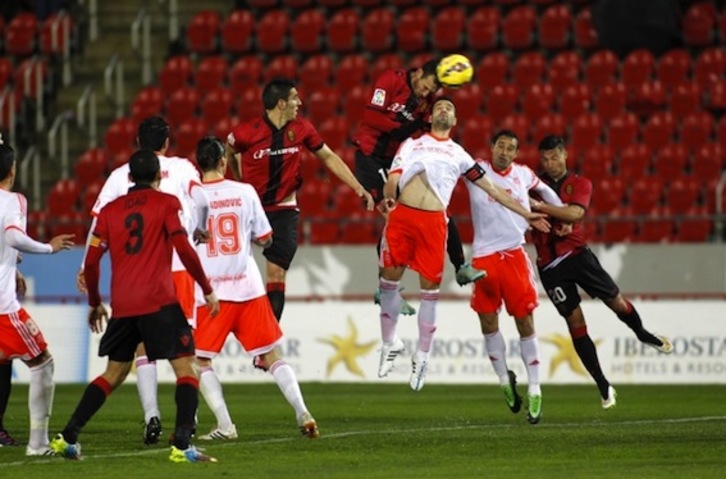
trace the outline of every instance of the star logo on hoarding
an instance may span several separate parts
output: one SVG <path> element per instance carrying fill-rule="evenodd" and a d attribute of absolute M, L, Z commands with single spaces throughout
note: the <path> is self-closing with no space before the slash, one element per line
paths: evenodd
<path fill-rule="evenodd" d="M 349 332 L 348 337 L 341 337 L 337 335 L 333 335 L 328 338 L 319 338 L 318 341 L 322 343 L 331 345 L 335 350 L 335 354 L 327 361 L 326 377 L 329 377 L 338 364 L 343 363 L 348 371 L 360 377 L 366 377 L 357 363 L 357 358 L 365 355 L 377 344 L 377 339 L 364 344 L 358 344 L 358 331 L 352 319 L 348 316 Z"/>
<path fill-rule="evenodd" d="M 550 364 L 549 377 L 551 378 L 562 363 L 566 363 L 573 372 L 582 376 L 589 376 L 589 373 L 585 370 L 579 357 L 569 336 L 564 336 L 560 334 L 555 334 L 550 336 L 540 338 L 545 342 L 552 344 L 559 350 L 552 358 Z M 595 340 L 594 343 L 596 347 L 603 341 L 601 340 Z"/>

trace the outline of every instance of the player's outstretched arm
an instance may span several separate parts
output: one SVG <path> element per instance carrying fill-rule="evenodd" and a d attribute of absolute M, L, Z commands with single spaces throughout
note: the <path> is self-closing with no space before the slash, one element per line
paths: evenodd
<path fill-rule="evenodd" d="M 502 188 L 495 184 L 487 176 L 483 176 L 473 182 L 503 206 L 522 216 L 529 222 L 531 226 L 544 233 L 550 232 L 550 224 L 545 218 L 545 214 L 542 213 L 530 212 L 514 199 Z"/>
<path fill-rule="evenodd" d="M 368 211 L 372 211 L 375 205 L 373 198 L 358 181 L 343 160 L 326 145 L 323 145 L 323 147 L 316 151 L 315 155 L 324 162 L 325 166 L 337 177 L 355 191 L 358 196 L 362 198 Z"/>
<path fill-rule="evenodd" d="M 187 240 L 186 235 L 181 233 L 176 233 L 171 236 L 172 242 L 175 249 L 186 270 L 201 287 L 211 315 L 214 316 L 219 312 L 219 303 L 206 275 L 196 252 Z"/>
<path fill-rule="evenodd" d="M 73 246 L 74 242 L 72 241 L 74 234 L 64 234 L 56 236 L 48 243 L 42 243 L 35 240 L 29 236 L 23 231 L 17 228 L 8 228 L 4 233 L 6 243 L 19 251 L 27 253 L 46 254 L 52 254 L 62 250 L 66 250 Z"/>

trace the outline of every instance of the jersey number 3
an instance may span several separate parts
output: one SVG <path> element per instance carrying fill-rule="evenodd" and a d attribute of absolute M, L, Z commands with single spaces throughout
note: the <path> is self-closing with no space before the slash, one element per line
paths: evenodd
<path fill-rule="evenodd" d="M 233 255 L 238 254 L 241 250 L 238 215 L 231 213 L 225 213 L 218 216 L 208 216 L 208 230 L 210 234 L 210 239 L 207 245 L 207 253 L 209 257 L 214 257 L 219 254 L 226 255 Z"/>

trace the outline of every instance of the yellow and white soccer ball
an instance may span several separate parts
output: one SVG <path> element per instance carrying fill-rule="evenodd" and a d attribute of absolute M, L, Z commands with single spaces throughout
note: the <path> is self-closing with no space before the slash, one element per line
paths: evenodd
<path fill-rule="evenodd" d="M 446 88 L 455 89 L 460 88 L 471 81 L 473 77 L 474 71 L 473 67 L 470 61 L 466 56 L 459 54 L 451 54 L 441 59 L 438 64 L 436 72 L 439 83 Z"/>

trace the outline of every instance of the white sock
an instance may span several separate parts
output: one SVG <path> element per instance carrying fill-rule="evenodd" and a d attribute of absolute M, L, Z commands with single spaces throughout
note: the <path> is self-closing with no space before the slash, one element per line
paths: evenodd
<path fill-rule="evenodd" d="M 382 340 L 387 343 L 391 343 L 395 341 L 397 337 L 396 332 L 398 318 L 402 299 L 399 290 L 399 281 L 390 281 L 383 278 L 379 278 L 379 287 L 381 295 L 380 306 L 380 320 L 382 336 Z"/>
<path fill-rule="evenodd" d="M 199 388 L 206 403 L 215 416 L 217 422 L 217 426 L 222 430 L 226 431 L 232 426 L 232 422 L 223 394 L 222 386 L 213 368 L 214 367 L 206 367 L 201 369 Z"/>
<path fill-rule="evenodd" d="M 28 401 L 30 416 L 30 435 L 28 444 L 31 448 L 38 449 L 49 446 L 48 429 L 48 425 L 51 412 L 55 385 L 53 382 L 54 363 L 52 357 L 41 365 L 30 368 L 30 379 Z"/>
<path fill-rule="evenodd" d="M 421 290 L 421 303 L 419 308 L 418 319 L 419 338 L 418 351 L 423 354 L 418 357 L 421 359 L 428 359 L 428 355 L 430 351 L 434 333 L 436 330 L 436 308 L 438 303 L 439 293 L 439 289 L 433 290 Z"/>
<path fill-rule="evenodd" d="M 521 356 L 526 368 L 528 376 L 528 394 L 533 395 L 537 395 L 541 394 L 539 370 L 540 368 L 538 341 L 537 336 L 533 335 L 529 337 L 520 339 Z"/>
<path fill-rule="evenodd" d="M 160 418 L 161 416 L 158 406 L 157 391 L 157 377 L 156 362 L 148 360 L 147 356 L 137 356 L 135 363 L 137 378 L 137 388 L 141 404 L 144 411 L 145 421 L 147 424 L 153 416 Z"/>
<path fill-rule="evenodd" d="M 284 360 L 278 360 L 270 366 L 269 371 L 273 377 L 284 396 L 289 403 L 294 409 L 297 418 L 307 410 L 298 382 L 293 369 Z"/>
<path fill-rule="evenodd" d="M 508 369 L 506 361 L 506 345 L 503 336 L 498 329 L 496 332 L 484 335 L 485 340 L 485 344 L 489 358 L 502 386 L 509 384 Z"/>

